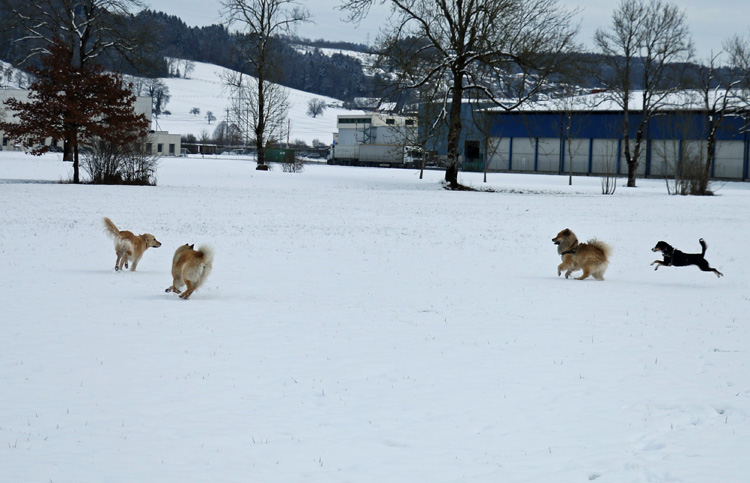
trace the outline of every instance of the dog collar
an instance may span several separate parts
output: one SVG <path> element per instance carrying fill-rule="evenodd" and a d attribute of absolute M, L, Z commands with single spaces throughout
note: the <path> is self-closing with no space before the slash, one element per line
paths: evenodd
<path fill-rule="evenodd" d="M 575 254 L 577 250 L 577 247 L 560 253 L 561 256 L 563 256 L 566 254 Z"/>

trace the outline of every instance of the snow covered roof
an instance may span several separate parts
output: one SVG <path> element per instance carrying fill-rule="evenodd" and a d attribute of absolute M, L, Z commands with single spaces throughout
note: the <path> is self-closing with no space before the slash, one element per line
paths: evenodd
<path fill-rule="evenodd" d="M 604 91 L 599 91 L 586 94 L 528 102 L 513 111 L 531 112 L 554 111 L 595 111 L 600 112 L 619 111 L 623 109 L 621 103 L 617 101 L 612 92 Z M 705 101 L 702 93 L 696 90 L 685 90 L 667 94 L 659 102 L 662 106 L 661 110 L 705 110 Z M 638 111 L 643 109 L 643 103 L 644 99 L 642 90 L 633 91 L 629 101 L 629 110 Z M 747 98 L 748 93 L 744 92 L 741 96 L 737 93 L 730 93 L 729 105 L 739 109 L 747 109 L 746 105 L 740 98 Z M 709 105 L 718 105 L 726 94 L 724 90 L 716 90 L 709 93 Z M 487 112 L 508 112 L 500 107 L 487 108 Z"/>

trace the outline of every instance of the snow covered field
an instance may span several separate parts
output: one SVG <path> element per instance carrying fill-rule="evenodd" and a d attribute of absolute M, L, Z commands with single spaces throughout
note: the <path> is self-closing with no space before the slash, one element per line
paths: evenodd
<path fill-rule="evenodd" d="M 212 136 L 218 123 L 227 120 L 227 109 L 231 108 L 230 92 L 224 85 L 223 76 L 227 69 L 211 64 L 195 62 L 194 69 L 190 74 L 188 79 L 180 78 L 166 78 L 160 79 L 169 87 L 170 99 L 166 108 L 172 113 L 168 116 L 162 115 L 152 124 L 152 128 L 183 135 L 192 134 L 200 139 L 203 133 Z M 337 115 L 342 114 L 357 114 L 363 111 L 345 109 L 339 106 L 343 103 L 336 99 L 287 88 L 289 108 L 289 141 L 301 140 L 310 145 L 316 140 L 329 146 L 333 140 L 333 134 L 337 129 Z M 310 99 L 321 99 L 328 105 L 323 114 L 314 118 L 307 115 L 308 103 Z M 209 125 L 205 117 L 209 110 L 218 119 Z M 189 114 L 194 107 L 200 110 L 200 115 Z"/>
<path fill-rule="evenodd" d="M 254 171 L 255 163 L 232 157 L 162 159 L 156 187 L 75 186 L 56 182 L 69 177 L 70 165 L 49 154 L 42 159 L 0 152 L 0 305 L 3 311 L 0 350 L 0 480 L 11 482 L 619 482 L 742 482 L 750 476 L 750 259 L 746 250 L 749 228 L 750 184 L 720 185 L 717 197 L 668 197 L 662 180 L 638 181 L 641 187 L 602 197 L 598 178 L 575 178 L 572 188 L 563 177 L 496 174 L 489 178 L 497 193 L 449 192 L 440 188 L 441 172 L 428 172 L 424 181 L 413 171 L 310 165 L 300 174 Z M 585 240 L 596 236 L 615 247 L 605 282 L 557 278 L 558 257 L 550 238 L 567 226 Z M 166 292 L 173 249 L 184 243 L 211 243 L 216 253 L 213 274 L 188 302 Z M 147 251 L 135 272 L 115 273 L 113 244 L 100 227 L 106 215 L 122 229 L 153 233 L 164 245 Z M 692 267 L 653 269 L 651 248 L 661 238 L 686 251 L 698 251 L 700 236 L 709 244 L 707 259 L 726 275 L 721 279 Z M 462 182 L 482 187 L 479 176 L 462 174 Z"/>

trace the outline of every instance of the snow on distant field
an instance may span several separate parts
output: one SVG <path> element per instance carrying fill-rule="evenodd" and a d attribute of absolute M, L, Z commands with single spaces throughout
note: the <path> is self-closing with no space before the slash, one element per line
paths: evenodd
<path fill-rule="evenodd" d="M 229 157 L 161 159 L 157 187 L 83 186 L 56 183 L 69 177 L 70 165 L 52 154 L 40 158 L 0 152 L 0 325 L 0 480 L 12 482 L 443 482 L 742 482 L 750 472 L 750 259 L 744 249 L 750 228 L 748 184 L 726 183 L 713 198 L 666 196 L 663 180 L 638 180 L 639 187 L 602 197 L 598 178 L 576 178 L 507 174 L 489 176 L 496 193 L 448 192 L 440 187 L 441 172 L 428 172 L 422 181 L 415 171 L 310 165 L 301 174 L 256 171 L 249 160 Z M 584 239 L 598 237 L 615 247 L 605 282 L 568 280 L 555 275 L 559 258 L 550 238 L 567 226 Z M 184 243 L 211 243 L 216 253 L 213 273 L 188 302 L 167 293 L 173 249 Z M 100 227 L 106 215 L 122 229 L 153 233 L 164 245 L 146 252 L 136 272 L 115 273 L 113 244 Z M 708 241 L 708 260 L 726 275 L 722 279 L 690 267 L 653 269 L 651 247 L 661 238 L 686 251 L 697 251 L 700 236 Z M 481 176 L 464 173 L 462 182 L 481 187 Z"/>
<path fill-rule="evenodd" d="M 222 75 L 227 69 L 215 65 L 195 62 L 195 68 L 187 78 L 165 78 L 161 80 L 168 86 L 171 98 L 166 108 L 171 114 L 167 116 L 163 115 L 158 118 L 158 129 L 183 135 L 192 134 L 199 138 L 204 131 L 211 137 L 218 123 L 227 119 L 227 111 L 230 107 L 230 93 L 223 84 Z M 340 107 L 342 101 L 332 98 L 313 94 L 289 88 L 289 99 L 290 109 L 289 113 L 290 141 L 301 140 L 311 145 L 314 139 L 328 145 L 332 143 L 338 114 L 349 114 L 362 112 L 346 110 Z M 323 99 L 329 106 L 322 115 L 314 118 L 307 115 L 308 103 L 312 98 Z M 206 115 L 210 110 L 217 119 L 210 124 L 207 122 Z M 200 110 L 200 115 L 189 114 L 194 107 Z M 157 127 L 156 123 L 152 123 L 153 128 Z"/>

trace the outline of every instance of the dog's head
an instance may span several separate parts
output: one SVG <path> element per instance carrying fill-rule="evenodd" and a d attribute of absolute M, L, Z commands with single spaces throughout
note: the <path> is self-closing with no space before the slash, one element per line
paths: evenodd
<path fill-rule="evenodd" d="M 571 230 L 566 228 L 558 233 L 552 240 L 557 247 L 558 254 L 564 254 L 564 253 L 574 249 L 578 246 L 578 241 L 576 236 Z"/>
<path fill-rule="evenodd" d="M 570 230 L 566 228 L 558 233 L 552 240 L 555 245 L 559 245 L 564 242 L 570 240 L 571 238 L 575 239 L 574 233 Z"/>
<path fill-rule="evenodd" d="M 161 246 L 161 242 L 160 242 L 152 235 L 148 233 L 146 233 L 140 236 L 146 241 L 147 245 L 147 247 L 157 248 Z"/>
<path fill-rule="evenodd" d="M 175 252 L 175 256 L 185 251 L 194 249 L 194 244 L 185 244 L 178 247 Z"/>
<path fill-rule="evenodd" d="M 672 251 L 672 246 L 667 243 L 664 241 L 659 241 L 652 249 L 653 253 L 659 251 L 663 253 L 667 253 L 671 251 Z"/>

